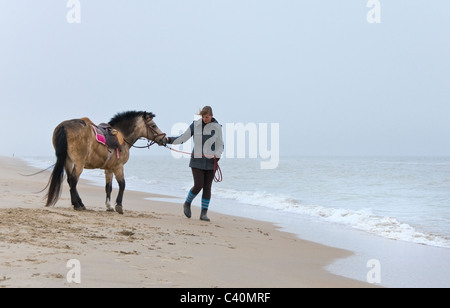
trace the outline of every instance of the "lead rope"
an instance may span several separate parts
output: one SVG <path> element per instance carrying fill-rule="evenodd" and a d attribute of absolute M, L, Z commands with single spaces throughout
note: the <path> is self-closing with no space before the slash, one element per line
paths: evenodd
<path fill-rule="evenodd" d="M 218 159 L 214 156 L 202 154 L 203 157 L 212 158 L 214 158 L 214 181 L 217 183 L 219 183 L 223 181 L 223 175 L 220 167 L 218 163 Z M 166 145 L 165 146 L 165 147 L 175 152 L 190 155 L 192 155 L 192 153 L 185 152 L 183 151 L 177 150 Z"/>

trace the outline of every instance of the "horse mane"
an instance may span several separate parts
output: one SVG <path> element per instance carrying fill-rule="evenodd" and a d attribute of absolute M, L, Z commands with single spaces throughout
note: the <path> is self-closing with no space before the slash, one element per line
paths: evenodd
<path fill-rule="evenodd" d="M 141 111 L 126 111 L 124 112 L 118 113 L 112 118 L 108 124 L 112 126 L 118 125 L 117 124 L 125 121 L 127 122 L 135 119 L 140 116 L 145 117 L 145 115 L 147 115 L 151 118 L 153 118 L 157 116 L 151 112 Z"/>

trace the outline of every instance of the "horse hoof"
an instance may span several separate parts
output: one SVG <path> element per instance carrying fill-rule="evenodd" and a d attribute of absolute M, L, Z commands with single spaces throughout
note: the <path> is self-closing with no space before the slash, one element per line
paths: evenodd
<path fill-rule="evenodd" d="M 107 208 L 106 211 L 109 212 L 114 212 L 114 209 L 112 208 Z"/>
<path fill-rule="evenodd" d="M 74 210 L 79 211 L 84 211 L 87 209 L 83 206 L 78 206 L 80 207 L 74 207 Z"/>
<path fill-rule="evenodd" d="M 116 205 L 115 208 L 116 212 L 120 213 L 118 214 L 123 214 L 123 210 L 122 206 Z"/>

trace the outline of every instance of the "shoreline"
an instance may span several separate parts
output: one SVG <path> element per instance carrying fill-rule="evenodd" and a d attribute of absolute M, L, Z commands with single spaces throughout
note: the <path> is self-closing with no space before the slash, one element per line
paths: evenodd
<path fill-rule="evenodd" d="M 336 260 L 351 257 L 352 252 L 300 239 L 293 234 L 283 231 L 272 223 L 221 214 L 210 210 L 211 223 L 202 222 L 198 219 L 199 209 L 193 207 L 193 219 L 185 218 L 179 204 L 148 199 L 156 198 L 163 200 L 169 196 L 126 190 L 124 198 L 124 215 L 106 212 L 104 204 L 104 189 L 91 184 L 81 178 L 79 185 L 79 193 L 88 210 L 83 212 L 74 211 L 71 206 L 67 183 L 64 182 L 62 195 L 55 207 L 45 208 L 42 200 L 46 192 L 36 193 L 44 188 L 48 181 L 49 171 L 30 177 L 21 175 L 40 171 L 26 165 L 23 159 L 0 157 L 1 178 L 0 185 L 0 228 L 1 236 L 0 287 L 123 287 L 250 288 L 357 287 L 377 287 L 371 284 L 332 274 L 324 268 Z M 69 283 L 67 261 L 72 259 L 79 260 L 81 268 L 81 284 Z"/>

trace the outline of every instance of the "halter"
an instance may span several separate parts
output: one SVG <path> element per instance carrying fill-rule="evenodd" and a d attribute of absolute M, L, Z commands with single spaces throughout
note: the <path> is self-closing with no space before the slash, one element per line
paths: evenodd
<path fill-rule="evenodd" d="M 136 146 L 133 144 L 129 142 L 124 138 L 124 141 L 132 147 L 137 148 L 143 149 L 144 148 L 149 148 L 156 143 L 157 143 L 156 138 L 160 137 L 161 136 L 165 137 L 166 135 L 166 133 L 157 133 L 155 129 L 154 129 L 147 123 L 146 122 L 147 134 L 148 136 L 150 131 L 151 131 L 153 135 L 153 138 L 149 140 L 148 138 L 144 138 L 148 140 L 148 142 L 146 146 Z M 152 118 L 151 120 L 147 122 L 149 122 L 153 120 Z M 141 139 L 143 138 L 140 138 L 137 140 Z"/>

